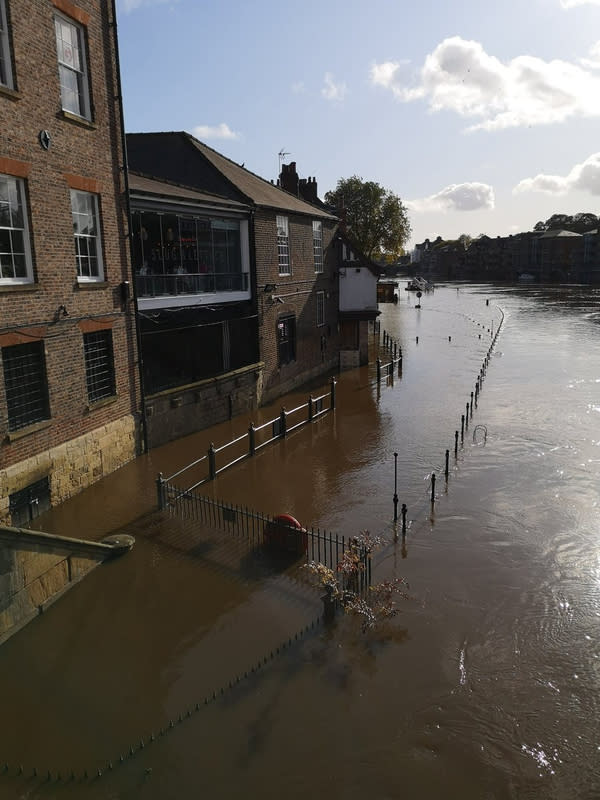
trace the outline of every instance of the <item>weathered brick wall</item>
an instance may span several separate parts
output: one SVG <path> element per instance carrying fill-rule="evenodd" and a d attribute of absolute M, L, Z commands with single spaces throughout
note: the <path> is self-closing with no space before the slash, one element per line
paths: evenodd
<path fill-rule="evenodd" d="M 22 286 L 0 285 L 0 348 L 15 342 L 14 332 L 44 341 L 49 386 L 51 421 L 8 437 L 4 379 L 0 358 L 0 469 L 6 469 L 78 437 L 136 413 L 140 405 L 133 303 L 121 303 L 120 282 L 131 280 L 126 233 L 126 205 L 118 85 L 109 17 L 111 3 L 100 0 L 78 0 L 75 6 L 60 0 L 12 0 L 8 2 L 16 91 L 0 91 L 0 173 L 21 174 L 25 181 L 35 283 Z M 55 7 L 67 12 L 83 11 L 89 14 L 86 42 L 92 106 L 92 122 L 78 121 L 62 112 L 54 24 Z M 77 282 L 68 175 L 87 182 L 100 199 L 101 237 L 105 279 L 103 283 L 83 284 Z M 82 324 L 112 323 L 117 391 L 113 399 L 90 407 L 87 400 Z M 42 149 L 37 136 L 42 129 L 51 133 L 50 149 Z M 60 305 L 66 308 L 69 316 L 56 316 Z M 27 485 L 27 468 L 19 487 Z"/>
<path fill-rule="evenodd" d="M 333 243 L 336 227 L 335 222 L 323 220 L 324 269 L 322 273 L 315 273 L 312 224 L 314 218 L 300 215 L 288 215 L 291 275 L 279 275 L 277 246 L 276 213 L 260 209 L 255 216 L 255 236 L 260 348 L 264 368 L 262 402 L 266 402 L 319 375 L 337 368 L 339 364 L 338 299 L 337 277 L 335 273 L 336 263 Z M 278 318 L 293 313 L 296 319 L 296 360 L 288 364 L 279 364 L 277 329 Z M 317 327 L 316 308 L 316 294 L 321 290 L 325 294 L 325 324 Z M 263 291 L 268 283 L 277 284 L 274 293 Z M 282 302 L 271 300 L 272 296 L 280 298 Z"/>

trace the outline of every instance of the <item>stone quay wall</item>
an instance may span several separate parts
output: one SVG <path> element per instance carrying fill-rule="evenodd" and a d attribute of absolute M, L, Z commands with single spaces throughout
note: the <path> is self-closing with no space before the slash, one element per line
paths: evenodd
<path fill-rule="evenodd" d="M 6 526 L 0 526 L 0 644 L 45 610 L 94 568 L 115 553 L 115 548 L 108 544 L 91 542 Z"/>

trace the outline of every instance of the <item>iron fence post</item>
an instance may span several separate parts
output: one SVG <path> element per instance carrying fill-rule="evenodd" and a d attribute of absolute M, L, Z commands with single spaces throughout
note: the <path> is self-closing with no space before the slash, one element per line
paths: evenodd
<path fill-rule="evenodd" d="M 313 400 L 312 395 L 309 395 L 308 402 L 308 422 L 312 421 L 313 417 Z"/>
<path fill-rule="evenodd" d="M 332 375 L 331 382 L 331 410 L 335 410 L 336 406 L 336 381 L 334 377 Z"/>
<path fill-rule="evenodd" d="M 214 480 L 216 476 L 216 455 L 214 443 L 211 442 L 209 446 L 208 453 L 209 475 L 209 480 Z"/>
<path fill-rule="evenodd" d="M 280 437 L 282 438 L 286 437 L 287 432 L 286 425 L 286 412 L 283 406 L 280 413 Z"/>
<path fill-rule="evenodd" d="M 158 504 L 159 510 L 164 510 L 166 506 L 165 489 L 165 483 L 162 472 L 159 472 L 156 480 L 157 494 Z"/>
<path fill-rule="evenodd" d="M 378 357 L 376 361 L 377 375 L 377 383 L 379 386 L 381 379 L 381 359 Z"/>
<path fill-rule="evenodd" d="M 249 445 L 249 455 L 254 456 L 256 449 L 256 445 L 255 434 L 256 430 L 252 421 L 248 429 Z"/>

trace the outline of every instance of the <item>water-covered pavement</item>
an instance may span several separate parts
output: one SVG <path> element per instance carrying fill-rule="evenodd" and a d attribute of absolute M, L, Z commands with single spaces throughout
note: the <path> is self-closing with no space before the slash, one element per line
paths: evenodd
<path fill-rule="evenodd" d="M 600 385 L 598 292 L 591 290 L 448 286 L 424 296 L 419 311 L 410 292 L 395 306 L 382 306 L 381 324 L 403 347 L 403 378 L 376 391 L 373 366 L 339 376 L 337 411 L 220 476 L 207 490 L 215 496 L 271 513 L 288 512 L 308 524 L 347 534 L 366 528 L 389 539 L 377 560 L 377 577 L 406 576 L 412 593 L 388 629 L 365 636 L 347 619 L 330 631 L 318 627 L 181 724 L 178 717 L 213 689 L 226 684 L 319 614 L 318 597 L 300 583 L 269 571 L 237 541 L 223 544 L 217 536 L 155 513 L 155 474 L 170 472 L 247 429 L 249 419 L 239 419 L 156 450 L 39 521 L 46 530 L 96 538 L 123 527 L 136 535 L 136 547 L 127 557 L 99 569 L 0 650 L 4 713 L 3 758 L 12 768 L 0 781 L 0 796 L 44 797 L 161 798 L 206 794 L 212 798 L 256 797 L 591 798 L 600 795 L 598 703 L 599 550 L 597 545 Z M 453 439 L 501 314 L 507 314 L 473 417 L 455 461 Z M 398 453 L 398 496 L 408 507 L 408 533 L 393 542 L 394 452 Z M 104 768 L 111 759 L 115 768 L 95 780 L 64 780 L 70 770 Z M 437 473 L 437 502 L 430 504 L 431 471 Z M 61 770 L 61 780 L 40 781 L 46 770 Z M 443 478 L 445 449 L 451 449 L 449 480 Z M 303 392 L 282 401 L 289 408 L 306 399 Z M 255 422 L 277 414 L 279 406 L 256 415 Z M 171 718 L 174 728 L 148 742 Z"/>

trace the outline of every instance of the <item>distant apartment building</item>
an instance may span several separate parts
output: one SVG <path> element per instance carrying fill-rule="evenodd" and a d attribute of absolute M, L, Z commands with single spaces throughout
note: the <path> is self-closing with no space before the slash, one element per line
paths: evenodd
<path fill-rule="evenodd" d="M 134 306 L 131 298 L 127 232 L 127 202 L 114 3 L 101 0 L 0 0 L 0 521 L 25 525 L 38 512 L 76 493 L 133 458 L 139 450 L 139 395 Z"/>

